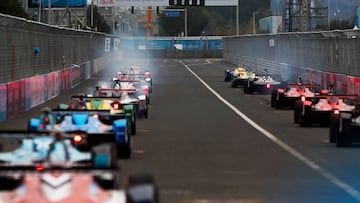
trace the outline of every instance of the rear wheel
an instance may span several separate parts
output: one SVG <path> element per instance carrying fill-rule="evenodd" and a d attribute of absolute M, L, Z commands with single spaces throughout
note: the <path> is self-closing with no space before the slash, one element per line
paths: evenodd
<path fill-rule="evenodd" d="M 127 126 L 127 130 L 126 134 L 127 138 L 127 142 L 125 143 L 118 143 L 117 146 L 118 152 L 117 157 L 120 158 L 125 159 L 129 159 L 131 157 L 132 149 L 132 141 L 131 134 L 130 129 L 129 131 L 131 125 L 130 124 Z"/>
<path fill-rule="evenodd" d="M 281 93 L 277 93 L 275 100 L 275 105 L 274 103 L 275 109 L 282 109 L 283 107 L 283 94 Z"/>
<path fill-rule="evenodd" d="M 309 127 L 311 124 L 311 111 L 310 107 L 306 106 L 303 106 L 303 108 L 301 110 L 299 118 L 299 123 L 301 127 Z"/>
<path fill-rule="evenodd" d="M 350 129 L 351 125 L 351 119 L 347 119 L 341 118 L 341 124 L 339 124 L 339 128 L 341 128 L 341 132 L 340 130 L 338 134 L 337 133 L 336 142 L 336 146 L 339 147 L 344 147 L 349 145 L 350 143 L 349 139 L 347 135 Z"/>
<path fill-rule="evenodd" d="M 329 135 L 329 142 L 332 143 L 336 143 L 336 138 L 338 137 L 339 133 L 340 121 L 338 116 L 332 115 L 331 116 L 330 120 Z"/>
<path fill-rule="evenodd" d="M 151 202 L 155 203 L 159 203 L 159 192 L 158 188 L 155 183 L 153 176 L 149 174 L 135 174 L 137 175 L 133 175 L 129 176 L 127 182 L 128 184 L 126 188 L 126 202 L 130 203 Z"/>
<path fill-rule="evenodd" d="M 271 107 L 274 108 L 275 106 L 276 99 L 277 91 L 276 89 L 273 89 L 271 93 Z"/>
<path fill-rule="evenodd" d="M 294 107 L 294 123 L 297 124 L 299 123 L 300 115 L 302 107 L 302 105 L 301 101 L 296 101 Z"/>
<path fill-rule="evenodd" d="M 116 168 L 117 166 L 117 155 L 118 151 L 115 144 L 113 143 L 103 143 L 105 144 L 100 144 L 96 146 L 92 147 L 91 151 L 92 153 L 92 161 L 94 166 L 97 167 L 112 168 Z"/>

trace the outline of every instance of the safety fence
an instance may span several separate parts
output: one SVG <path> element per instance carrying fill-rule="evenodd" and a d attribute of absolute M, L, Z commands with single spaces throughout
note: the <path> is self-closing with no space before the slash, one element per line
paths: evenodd
<path fill-rule="evenodd" d="M 360 58 L 358 54 L 360 50 L 360 31 L 356 30 L 350 30 L 342 31 L 336 30 L 334 31 L 303 33 L 286 33 L 276 34 L 250 35 L 224 38 L 224 60 L 230 63 L 238 64 L 258 72 L 267 71 L 273 74 L 280 74 L 284 82 L 295 82 L 299 75 L 307 82 L 320 84 L 322 88 L 327 88 L 333 84 L 338 94 L 356 94 L 360 95 Z"/>
<path fill-rule="evenodd" d="M 0 121 L 3 121 L 59 95 L 65 91 L 75 86 L 111 65 L 112 57 L 116 50 L 115 42 L 117 37 L 98 33 L 75 30 L 62 28 L 1 14 L 0 15 L 0 117 Z"/>
<path fill-rule="evenodd" d="M 256 35 L 248 35 L 233 37 L 224 37 L 224 59 L 238 64 L 238 57 L 248 57 L 281 63 L 285 63 L 301 67 L 310 68 L 327 72 L 357 76 L 360 76 L 360 57 L 357 56 L 360 51 L 360 30 L 344 30 L 342 31 L 337 30 L 333 31 L 294 33 L 266 34 Z"/>

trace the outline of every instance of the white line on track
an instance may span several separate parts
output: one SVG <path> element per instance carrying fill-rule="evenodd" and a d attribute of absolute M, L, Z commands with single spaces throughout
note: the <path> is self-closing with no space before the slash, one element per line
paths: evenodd
<path fill-rule="evenodd" d="M 180 60 L 179 62 L 191 73 L 211 92 L 221 101 L 231 109 L 239 116 L 260 132 L 265 136 L 282 148 L 289 153 L 312 169 L 317 172 L 323 177 L 347 193 L 359 202 L 360 202 L 360 192 L 346 183 L 341 180 L 330 173 L 321 167 L 309 158 L 303 155 L 289 145 L 282 141 L 272 134 L 263 128 L 240 111 L 236 107 L 226 100 L 219 94 L 213 89 L 185 64 Z"/>

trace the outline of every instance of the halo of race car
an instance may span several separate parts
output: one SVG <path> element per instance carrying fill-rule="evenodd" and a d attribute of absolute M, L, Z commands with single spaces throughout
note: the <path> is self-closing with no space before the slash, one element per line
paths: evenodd
<path fill-rule="evenodd" d="M 301 127 L 321 126 L 329 128 L 329 132 L 328 137 L 329 143 L 335 143 L 337 147 L 343 147 L 348 146 L 355 142 L 360 142 L 360 103 L 358 95 L 335 94 L 334 85 L 321 89 L 320 84 L 314 84 L 304 83 L 300 75 L 295 83 L 283 82 L 280 76 L 271 74 L 265 69 L 261 72 L 257 73 L 241 66 L 237 66 L 229 69 L 225 69 L 224 74 L 224 82 L 230 82 L 232 88 L 242 87 L 244 94 L 261 94 L 270 95 L 270 107 L 279 110 L 285 109 L 293 111 L 293 122 Z"/>
<path fill-rule="evenodd" d="M 127 71 L 117 73 L 111 81 L 106 81 L 111 84 L 107 87 L 96 85 L 93 92 L 85 94 L 80 93 L 69 98 L 70 102 L 60 104 L 55 108 L 43 108 L 41 116 L 29 119 L 26 131 L 0 131 L 0 140 L 8 145 L 0 151 L 0 202 L 82 202 L 115 202 L 122 203 L 159 202 L 159 190 L 151 174 L 135 174 L 128 177 L 125 187 L 120 185 L 121 173 L 118 163 L 118 159 L 130 159 L 132 152 L 132 136 L 136 135 L 136 119 L 149 119 L 149 107 L 152 90 L 152 79 L 149 71 L 133 66 Z"/>

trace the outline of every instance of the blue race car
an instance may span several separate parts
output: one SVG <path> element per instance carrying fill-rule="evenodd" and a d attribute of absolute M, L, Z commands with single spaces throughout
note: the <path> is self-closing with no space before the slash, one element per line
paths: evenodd
<path fill-rule="evenodd" d="M 80 132 L 85 132 L 91 136 L 87 136 L 87 142 L 82 144 L 80 148 L 88 149 L 101 143 L 115 143 L 117 147 L 117 153 L 119 158 L 130 158 L 132 149 L 131 144 L 130 125 L 127 119 L 121 119 L 113 120 L 111 124 L 107 124 L 110 116 L 109 111 L 100 111 L 78 110 L 55 110 L 44 112 L 40 118 L 30 118 L 28 125 L 28 129 L 30 132 L 53 131 L 73 133 Z"/>

